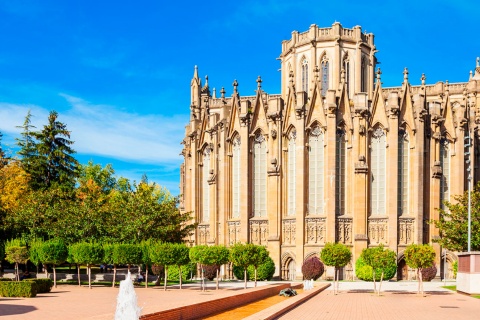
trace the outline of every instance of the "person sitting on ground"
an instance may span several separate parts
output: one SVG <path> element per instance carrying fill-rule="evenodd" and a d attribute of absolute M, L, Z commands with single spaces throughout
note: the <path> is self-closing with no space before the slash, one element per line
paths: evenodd
<path fill-rule="evenodd" d="M 26 270 L 20 278 L 20 280 L 24 280 L 25 279 L 30 278 L 30 274 L 28 270 Z"/>

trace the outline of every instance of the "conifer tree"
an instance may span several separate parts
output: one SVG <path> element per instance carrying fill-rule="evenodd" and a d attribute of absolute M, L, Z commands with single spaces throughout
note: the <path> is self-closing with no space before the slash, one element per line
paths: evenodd
<path fill-rule="evenodd" d="M 30 175 L 35 176 L 39 174 L 37 166 L 37 148 L 33 129 L 37 128 L 31 124 L 31 119 L 32 115 L 29 109 L 23 124 L 24 125 L 16 127 L 23 129 L 21 134 L 21 138 L 16 138 L 16 144 L 20 149 L 17 153 L 21 158 L 21 163 L 24 170 Z"/>

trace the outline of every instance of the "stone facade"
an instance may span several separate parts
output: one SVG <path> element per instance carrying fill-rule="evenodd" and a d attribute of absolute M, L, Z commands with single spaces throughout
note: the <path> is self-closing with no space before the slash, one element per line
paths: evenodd
<path fill-rule="evenodd" d="M 465 151 L 471 152 L 473 183 L 480 179 L 478 125 L 480 121 L 480 69 L 479 60 L 468 82 L 427 84 L 424 75 L 419 86 L 410 85 L 406 68 L 401 86 L 383 89 L 380 69 L 376 69 L 374 36 L 363 32 L 359 26 L 349 30 L 336 23 L 329 28 L 320 28 L 314 25 L 304 33 L 292 32 L 292 39 L 282 42 L 281 63 L 281 94 L 268 94 L 262 90 L 260 76 L 256 96 L 241 96 L 234 80 L 232 97 L 226 97 L 223 87 L 219 97 L 209 91 L 208 78 L 202 86 L 196 66 L 191 85 L 191 115 L 183 143 L 180 187 L 182 212 L 192 212 L 198 228 L 189 240 L 193 244 L 217 244 L 230 245 L 236 242 L 250 242 L 266 246 L 277 267 L 276 276 L 285 279 L 301 278 L 301 266 L 305 259 L 320 252 L 326 242 L 341 242 L 351 247 L 354 259 L 345 274 L 350 273 L 363 248 L 383 244 L 397 252 L 399 267 L 398 279 L 408 277 L 408 270 L 404 270 L 403 251 L 410 243 L 432 243 L 437 251 L 437 267 L 443 262 L 441 248 L 432 242 L 439 233 L 428 221 L 437 218 L 443 200 L 453 200 L 453 195 L 464 193 L 468 184 Z M 454 254 L 447 253 L 449 264 L 456 258 Z M 470 134 L 472 143 L 466 145 Z"/>

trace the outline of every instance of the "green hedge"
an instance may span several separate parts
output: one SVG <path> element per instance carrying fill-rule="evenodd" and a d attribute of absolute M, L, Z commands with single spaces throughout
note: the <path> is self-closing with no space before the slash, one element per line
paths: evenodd
<path fill-rule="evenodd" d="M 373 281 L 373 271 L 372 267 L 369 266 L 365 264 L 365 263 L 361 257 L 359 257 L 356 262 L 355 267 L 355 271 L 356 277 L 360 279 L 360 280 L 369 281 Z M 396 271 L 396 266 L 392 266 L 392 268 L 387 268 L 385 271 L 383 279 L 384 281 L 392 279 L 395 275 Z M 375 279 L 376 281 L 380 281 L 381 275 L 381 271 L 377 270 L 376 274 L 375 275 Z"/>
<path fill-rule="evenodd" d="M 37 284 L 32 281 L 0 281 L 0 296 L 5 297 L 35 297 L 37 293 Z"/>
<path fill-rule="evenodd" d="M 10 278 L 0 278 L 0 281 L 12 281 L 12 279 Z"/>
<path fill-rule="evenodd" d="M 193 276 L 197 275 L 196 274 L 196 264 L 194 263 L 190 263 L 181 267 L 182 269 L 182 281 L 187 281 L 185 280 L 190 279 L 191 271 Z M 174 266 L 168 266 L 168 280 L 171 281 L 179 281 L 179 273 L 178 266 L 172 265 Z"/>
<path fill-rule="evenodd" d="M 266 261 L 258 267 L 257 272 L 257 280 L 271 280 L 275 271 L 275 265 L 272 259 L 269 256 Z M 240 267 L 234 266 L 233 271 L 236 278 L 240 280 L 244 280 L 244 270 Z M 255 276 L 255 270 L 254 266 L 250 265 L 247 269 L 247 280 L 254 280 Z"/>
<path fill-rule="evenodd" d="M 50 293 L 53 286 L 53 281 L 50 279 L 44 278 L 46 279 L 41 278 L 43 279 L 31 278 L 33 279 L 25 279 L 25 281 L 31 281 L 36 283 L 37 285 L 37 292 L 38 294 L 43 293 Z"/>

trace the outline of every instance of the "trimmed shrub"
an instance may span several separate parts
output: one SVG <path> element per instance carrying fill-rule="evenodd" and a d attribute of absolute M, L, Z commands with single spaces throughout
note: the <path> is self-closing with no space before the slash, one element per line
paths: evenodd
<path fill-rule="evenodd" d="M 31 279 L 25 279 L 25 281 L 31 281 L 36 283 L 37 287 L 37 294 L 44 293 L 50 293 L 53 286 L 53 282 L 51 279 L 47 278 L 46 279 L 40 278 L 42 279 L 37 278 L 33 278 Z"/>
<path fill-rule="evenodd" d="M 425 281 L 430 281 L 435 278 L 437 271 L 437 269 L 435 265 L 430 266 L 432 267 L 424 268 L 422 270 L 422 280 Z"/>
<path fill-rule="evenodd" d="M 182 266 L 181 265 L 182 271 L 182 281 L 187 281 L 185 280 L 190 279 L 190 274 L 196 275 L 196 264 L 194 263 L 189 263 L 189 264 Z M 170 265 L 169 267 L 168 265 L 168 280 L 171 281 L 179 281 L 179 273 L 178 266 L 174 265 Z"/>
<path fill-rule="evenodd" d="M 269 280 L 272 278 L 275 271 L 275 265 L 272 259 L 268 257 L 265 262 L 258 267 L 257 272 L 257 280 Z M 233 266 L 233 272 L 236 278 L 240 280 L 244 280 L 244 271 L 242 267 Z M 255 276 L 255 271 L 254 266 L 250 265 L 247 269 L 247 280 L 253 280 Z"/>
<path fill-rule="evenodd" d="M 0 296 L 5 297 L 25 297 L 29 298 L 31 297 L 35 297 L 37 293 L 37 283 L 30 281 L 0 281 Z"/>
<path fill-rule="evenodd" d="M 364 260 L 360 257 L 359 257 L 356 262 L 355 267 L 355 274 L 358 279 L 366 281 L 373 281 L 373 271 L 372 267 L 365 264 Z M 396 266 L 395 266 L 391 268 L 386 268 L 383 279 L 384 281 L 392 279 L 395 275 L 396 271 Z M 375 274 L 375 281 L 380 281 L 381 277 L 381 271 L 377 270 Z"/>
<path fill-rule="evenodd" d="M 318 257 L 314 256 L 306 260 L 302 266 L 302 273 L 305 280 L 312 280 L 310 279 L 316 280 L 323 274 L 325 269 L 323 264 Z"/>
<path fill-rule="evenodd" d="M 220 270 L 220 267 L 217 265 L 205 265 L 204 267 L 203 265 L 205 279 L 206 278 L 211 281 L 216 278 L 217 274 L 217 270 Z"/>

